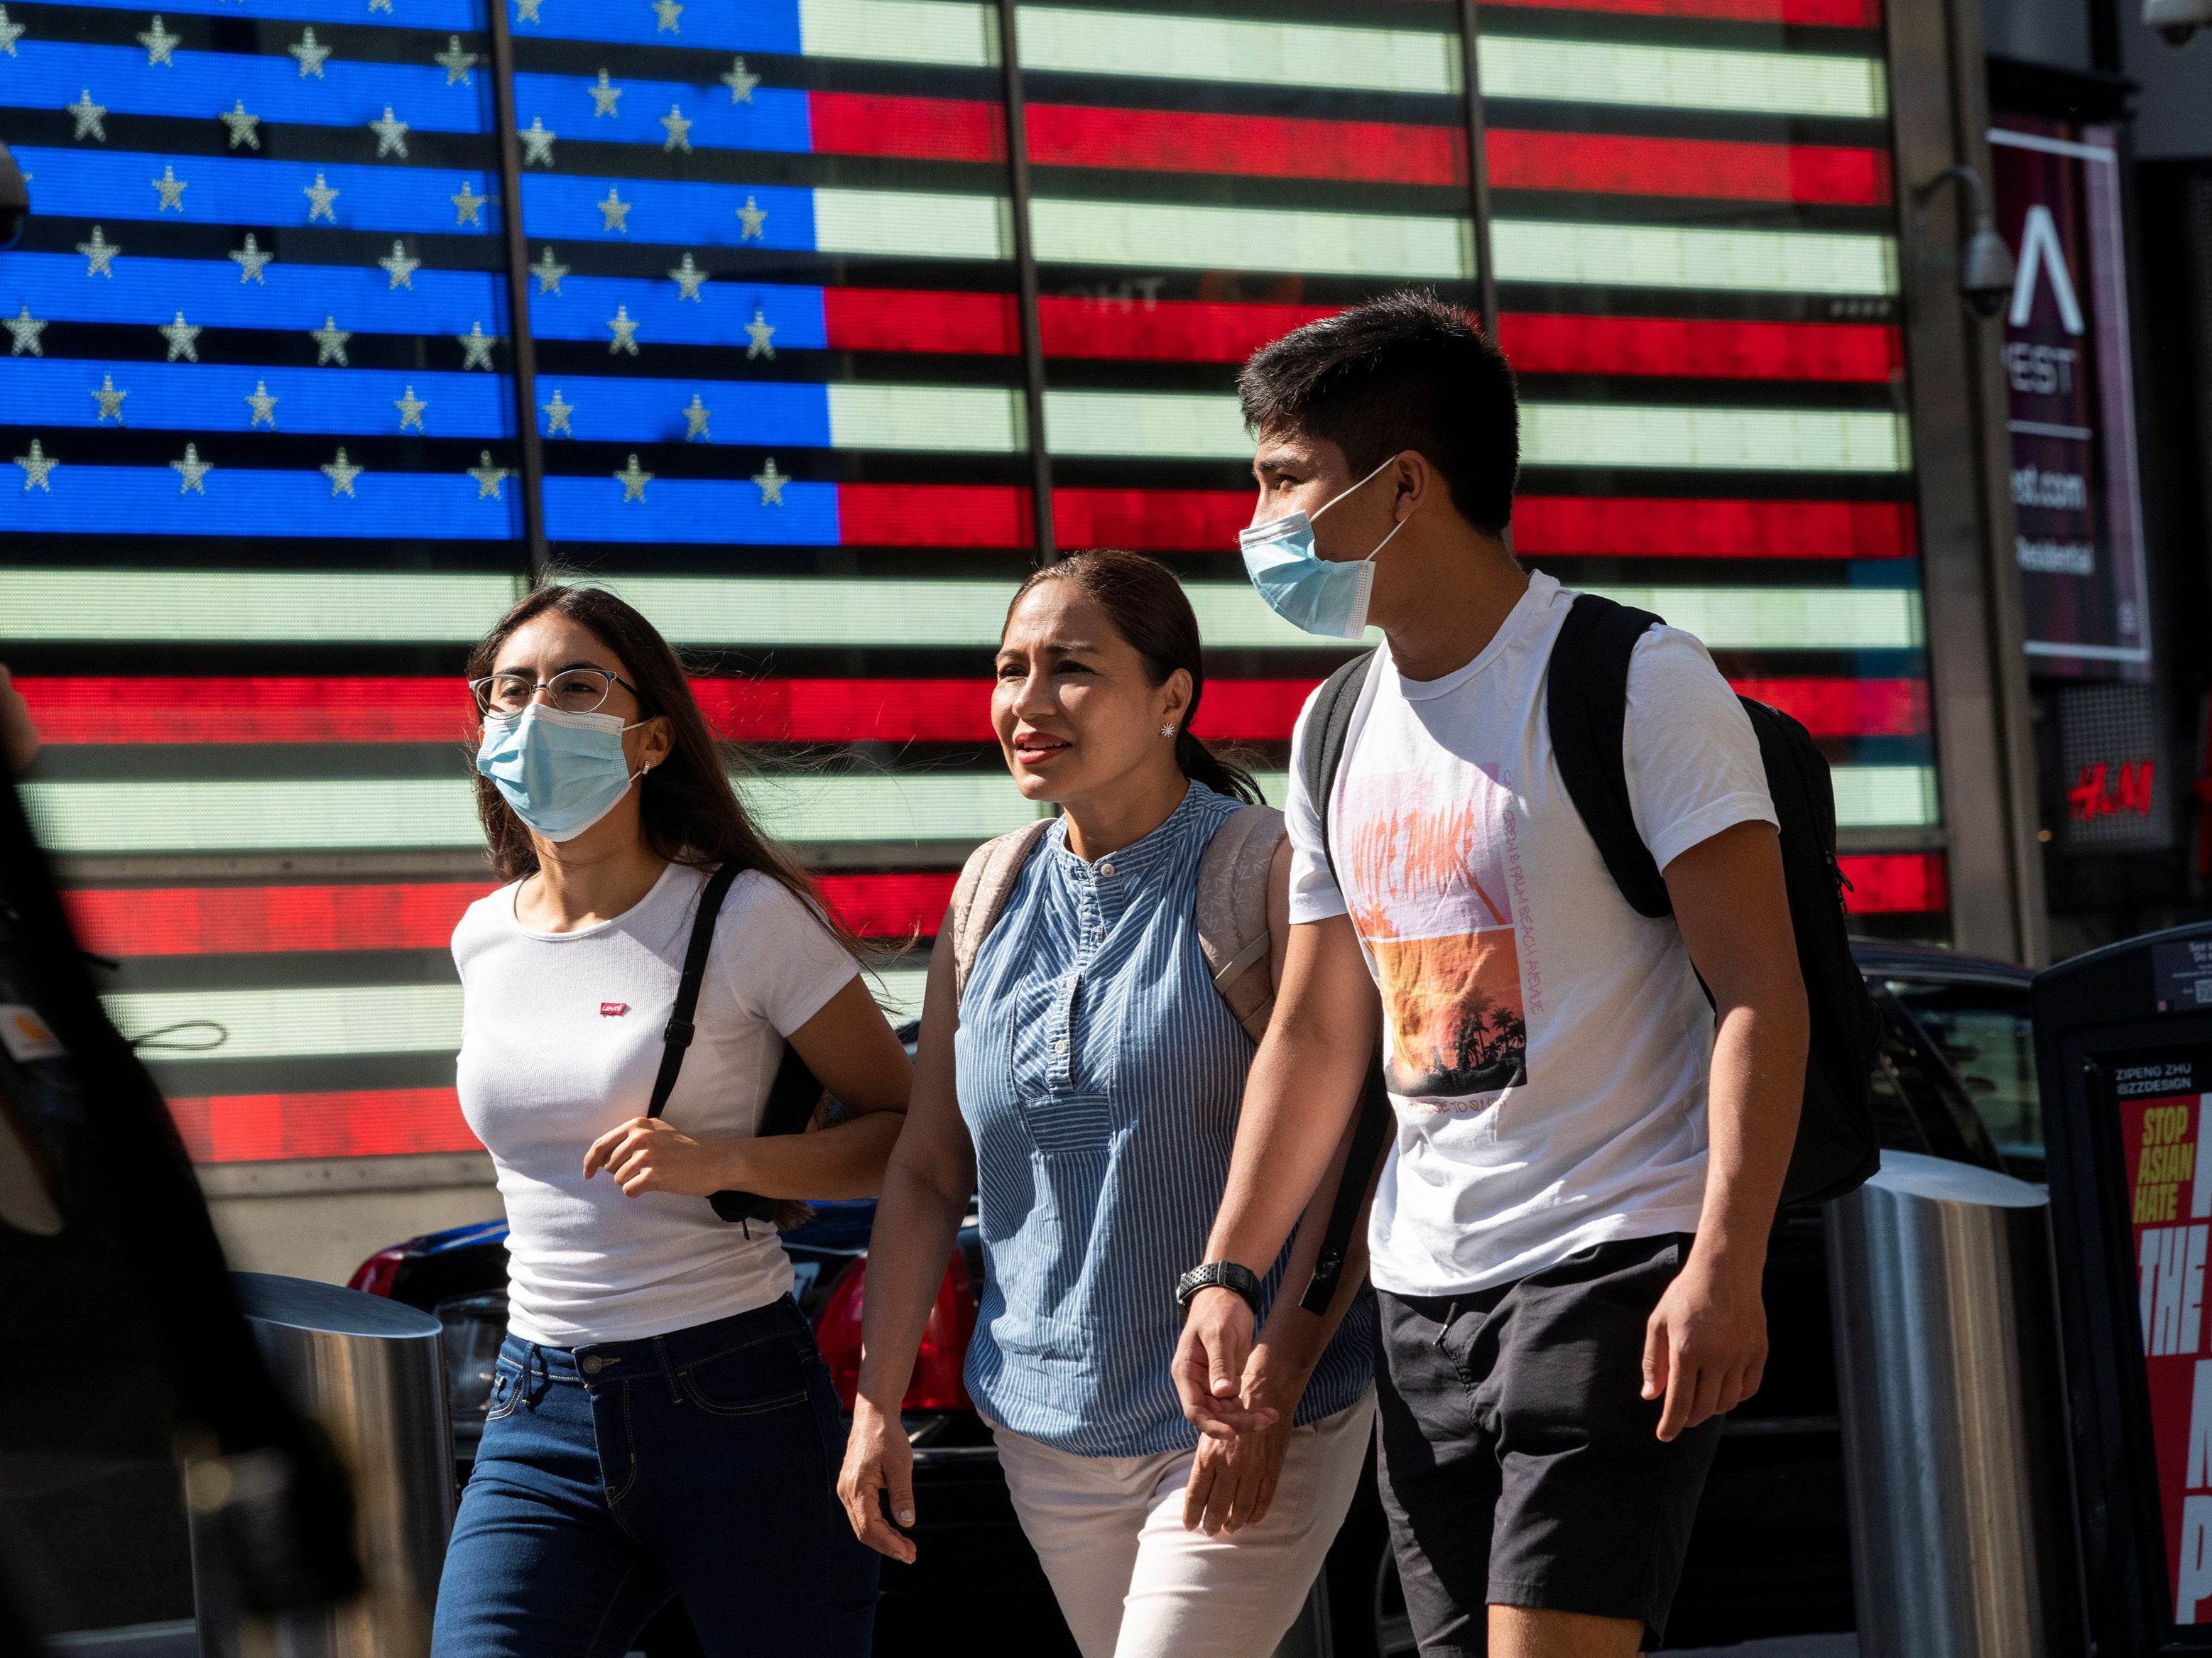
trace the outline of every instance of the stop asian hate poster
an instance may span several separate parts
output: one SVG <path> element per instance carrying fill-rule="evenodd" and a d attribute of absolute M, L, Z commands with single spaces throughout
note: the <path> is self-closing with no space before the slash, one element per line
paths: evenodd
<path fill-rule="evenodd" d="M 2166 1552 L 2177 1625 L 2212 1624 L 2212 1341 L 2203 1304 L 2208 1236 L 2212 1234 L 2212 1054 L 2168 1054 L 2127 1057 L 2115 1064 L 2114 1077 L 2137 1286 L 2137 1303 Z"/>

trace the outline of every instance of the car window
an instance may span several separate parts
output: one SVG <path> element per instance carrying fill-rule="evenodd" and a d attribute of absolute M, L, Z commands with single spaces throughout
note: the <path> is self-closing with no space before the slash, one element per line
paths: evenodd
<path fill-rule="evenodd" d="M 2000 986 L 1890 979 L 1884 985 L 1909 1011 L 1951 1066 L 2009 1169 L 2024 1178 L 2044 1178 L 2044 1133 L 2031 1023 L 2025 990 Z"/>

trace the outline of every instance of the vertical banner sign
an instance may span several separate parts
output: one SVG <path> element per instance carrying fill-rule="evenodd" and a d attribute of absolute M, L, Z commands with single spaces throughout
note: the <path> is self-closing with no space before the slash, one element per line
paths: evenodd
<path fill-rule="evenodd" d="M 2212 1062 L 2202 1056 L 2166 1054 L 2124 1058 L 2114 1072 L 2136 1272 L 2138 1308 L 2166 1550 L 2177 1624 L 2212 1623 L 2212 1342 L 2208 1342 L 2204 1297 L 2208 1234 L 2212 1234 Z"/>
<path fill-rule="evenodd" d="M 1989 131 L 2000 229 L 2015 254 L 2016 277 L 2006 318 L 2004 358 L 2009 389 L 2009 429 L 2027 647 L 2034 673 L 2063 679 L 2148 679 L 2150 645 L 2133 412 L 2125 264 L 2116 128 L 2005 117 L 2008 125 Z"/>

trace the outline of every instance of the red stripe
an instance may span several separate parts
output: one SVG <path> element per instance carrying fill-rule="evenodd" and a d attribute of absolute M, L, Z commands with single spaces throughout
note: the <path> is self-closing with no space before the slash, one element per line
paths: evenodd
<path fill-rule="evenodd" d="M 933 160 L 1003 162 L 1006 155 L 1004 117 L 999 105 L 977 101 L 814 91 L 808 94 L 812 150 L 816 153 Z"/>
<path fill-rule="evenodd" d="M 822 890 L 835 913 L 857 934 L 871 938 L 896 939 L 915 932 L 926 938 L 934 938 L 957 878 L 953 872 L 883 875 L 828 875 L 817 878 Z"/>
<path fill-rule="evenodd" d="M 1466 181 L 1465 134 L 1459 127 L 1207 113 L 1191 111 L 1031 105 L 1025 111 L 1030 159 L 1036 165 L 1455 185 Z"/>
<path fill-rule="evenodd" d="M 1055 356 L 1202 361 L 1241 361 L 1256 349 L 1309 321 L 1335 313 L 1341 307 L 1296 304 L 1240 304 L 1205 301 L 1155 301 L 1135 293 L 1108 300 L 1047 296 L 1040 301 L 1040 325 L 1045 352 Z"/>
<path fill-rule="evenodd" d="M 1019 549 L 1031 545 L 1033 527 L 1027 490 L 1006 486 L 846 484 L 840 486 L 841 537 L 846 546 L 930 546 Z M 1065 549 L 1109 544 L 1139 550 L 1233 551 L 1238 532 L 1250 522 L 1251 497 L 1243 492 L 1061 489 L 1054 490 L 1055 536 Z"/>
<path fill-rule="evenodd" d="M 465 908 L 490 889 L 483 881 L 374 885 L 151 889 L 78 889 L 62 895 L 66 911 L 81 944 L 95 952 L 125 957 L 446 948 Z M 933 935 L 955 877 L 948 873 L 828 875 L 819 881 L 831 908 L 856 932 L 866 937 L 897 938 L 918 926 Z M 957 687 L 965 701 L 988 707 L 988 684 L 945 681 Z M 976 722 L 988 741 L 988 720 Z"/>
<path fill-rule="evenodd" d="M 720 731 L 739 741 L 995 742 L 989 714 L 991 684 L 988 679 L 836 678 L 754 680 L 727 678 L 694 681 L 702 704 Z"/>
<path fill-rule="evenodd" d="M 1498 189 L 1595 192 L 1668 197 L 1877 206 L 1889 203 L 1893 191 L 1887 154 L 1869 149 L 1635 137 L 1495 129 L 1486 135 L 1486 160 L 1492 185 Z"/>
<path fill-rule="evenodd" d="M 1018 319 L 1014 296 L 1006 294 L 876 289 L 831 286 L 823 288 L 826 340 L 832 349 L 1010 355 L 1021 349 Z"/>
<path fill-rule="evenodd" d="M 1815 738 L 1923 737 L 1930 730 L 1927 682 L 1910 679 L 1755 678 L 1731 682 L 1738 694 L 1767 703 L 1797 719 Z"/>
<path fill-rule="evenodd" d="M 1521 371 L 1874 382 L 1889 379 L 1903 368 L 1900 331 L 1879 325 L 1759 323 L 1655 318 L 1608 318 L 1508 313 L 1501 319 L 1501 343 Z M 1046 353 L 1065 358 L 1235 362 L 1307 322 L 1334 313 L 1337 307 L 1150 300 L 1135 288 L 1112 298 L 1046 297 L 1040 301 L 1040 324 Z M 836 349 L 1009 355 L 1020 349 L 1015 301 L 1008 295 L 832 288 L 823 290 L 828 343 Z"/>
<path fill-rule="evenodd" d="M 63 901 L 81 943 L 96 952 L 124 957 L 445 948 L 465 908 L 490 888 L 479 881 L 376 885 L 149 889 L 88 889 L 66 891 Z"/>
<path fill-rule="evenodd" d="M 1629 374 L 1878 383 L 1902 375 L 1902 330 L 1884 325 L 1819 324 L 1506 313 L 1499 320 L 1499 343 L 1517 372 L 1528 374 Z"/>
<path fill-rule="evenodd" d="M 707 678 L 692 682 L 702 707 L 720 732 L 741 742 L 991 742 L 989 680 L 981 678 Z M 281 917 L 234 923 L 235 943 L 199 942 L 181 947 L 194 950 L 301 950 L 368 947 L 314 942 L 344 916 L 392 928 L 392 948 L 439 947 L 467 898 L 484 890 L 481 884 L 432 883 L 406 887 L 302 887 L 265 890 L 292 896 Z M 1774 679 L 1742 681 L 1739 689 L 1791 712 L 1818 735 L 1919 735 L 1929 730 L 1925 685 L 1917 680 Z M 167 953 L 154 939 L 185 923 L 176 906 L 222 895 L 224 910 L 252 901 L 252 889 L 76 892 L 70 902 L 87 906 L 78 920 L 93 948 L 119 954 Z M 1315 680 L 1216 679 L 1205 689 L 1199 728 L 1207 737 L 1256 740 L 1286 739 L 1297 711 Z M 380 705 L 448 681 L 357 679 L 321 683 L 368 704 Z M 235 740 L 228 716 L 217 712 L 197 728 L 170 723 L 155 740 L 172 744 Z M 268 681 L 212 678 L 195 683 L 201 701 L 217 708 Z M 328 724 L 322 712 L 307 708 L 295 727 L 268 719 L 260 741 L 298 741 L 301 730 Z M 345 741 L 419 740 L 380 726 Z M 136 681 L 67 682 L 103 687 L 125 702 Z M 356 907 L 374 903 L 398 908 L 365 913 Z M 285 942 L 252 942 L 273 936 L 277 928 Z M 18 681 L 31 689 L 56 682 Z M 118 740 L 103 726 L 97 740 Z"/>
<path fill-rule="evenodd" d="M 471 699 L 459 678 L 27 677 L 15 681 L 45 740 L 53 744 L 335 742 L 445 742 L 466 740 L 474 727 Z"/>
<path fill-rule="evenodd" d="M 1017 549 L 1031 545 L 1034 530 L 1027 490 L 1003 486 L 911 485 L 842 483 L 839 485 L 840 543 L 848 547 L 878 546 Z"/>
<path fill-rule="evenodd" d="M 477 1151 L 482 1147 L 462 1118 L 454 1088 L 434 1088 L 173 1098 L 167 1104 L 192 1161 L 199 1163 Z"/>
<path fill-rule="evenodd" d="M 1516 550 L 1524 554 L 1719 558 L 1875 559 L 1910 556 L 1915 550 L 1913 508 L 1904 503 L 1665 500 L 1567 497 L 1522 497 L 1514 504 L 1513 531 Z"/>
<path fill-rule="evenodd" d="M 1253 497 L 1249 492 L 1068 489 L 1054 490 L 1054 537 L 1064 549 L 1108 544 L 1139 550 L 1235 551 L 1239 532 L 1251 523 Z"/>
<path fill-rule="evenodd" d="M 1881 0 L 1495 0 L 1496 3 L 1535 9 L 1825 27 L 1873 28 L 1881 26 Z"/>
<path fill-rule="evenodd" d="M 1948 905 L 1943 855 L 1934 853 L 1899 853 L 1844 855 L 1837 860 L 1854 889 L 1844 895 L 1848 910 L 1854 914 L 1942 912 Z"/>
<path fill-rule="evenodd" d="M 1237 115 L 1189 111 L 1032 104 L 1026 112 L 1030 159 L 1036 165 L 1457 186 L 1466 182 L 1466 136 L 1458 126 Z M 1891 197 L 1887 158 L 1875 149 L 1663 139 L 1496 129 L 1485 139 L 1492 185 L 1499 188 L 1883 206 Z M 997 106 L 976 101 L 818 92 L 809 94 L 815 153 L 995 163 L 1005 160 L 1004 123 Z"/>

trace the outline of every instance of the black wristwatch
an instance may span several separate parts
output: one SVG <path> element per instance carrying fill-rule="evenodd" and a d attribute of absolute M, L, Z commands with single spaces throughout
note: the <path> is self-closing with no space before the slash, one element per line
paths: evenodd
<path fill-rule="evenodd" d="M 1240 1263 L 1224 1260 L 1202 1264 L 1186 1272 L 1178 1281 L 1176 1293 L 1179 1309 L 1186 1319 L 1191 1300 L 1202 1290 L 1215 1287 L 1225 1288 L 1242 1297 L 1257 1319 L 1260 1310 L 1261 1288 L 1259 1277 Z"/>

